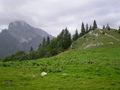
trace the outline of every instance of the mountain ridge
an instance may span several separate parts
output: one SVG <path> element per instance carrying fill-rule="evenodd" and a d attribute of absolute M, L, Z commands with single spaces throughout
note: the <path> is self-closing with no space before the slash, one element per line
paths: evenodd
<path fill-rule="evenodd" d="M 54 37 L 43 30 L 38 28 L 36 28 L 23 21 L 13 21 L 15 22 L 11 22 L 8 27 L 8 29 L 1 30 L 3 31 L 0 34 L 1 37 L 0 42 L 3 42 L 0 45 L 1 48 L 0 49 L 1 52 L 0 53 L 0 57 L 2 57 L 8 55 L 8 54 L 12 54 L 12 50 L 14 54 L 17 50 L 22 50 L 28 52 L 31 46 L 36 50 L 37 49 L 39 45 L 42 41 L 45 36 L 45 39 L 48 35 L 50 38 L 50 39 L 54 38 Z M 11 44 L 13 43 L 7 43 L 9 40 L 9 42 L 11 41 L 15 41 L 15 43 Z M 10 46 L 9 47 L 4 47 L 6 44 Z M 5 34 L 6 32 L 7 36 L 3 34 Z M 9 38 L 5 38 L 8 36 L 9 36 Z M 12 49 L 11 52 L 9 49 Z M 5 54 L 6 53 L 2 54 L 4 52 L 5 52 L 7 53 Z M 15 46 L 17 48 L 14 48 Z M 14 47 L 12 47 L 13 45 Z M 9 48 L 7 49 L 5 48 Z"/>

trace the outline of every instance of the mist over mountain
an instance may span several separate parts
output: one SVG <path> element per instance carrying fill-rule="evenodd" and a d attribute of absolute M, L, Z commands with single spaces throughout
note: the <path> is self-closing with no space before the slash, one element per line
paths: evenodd
<path fill-rule="evenodd" d="M 2 32 L 0 34 L 0 57 L 3 57 L 9 54 L 15 53 L 15 52 L 19 50 L 23 50 L 27 52 L 29 51 L 31 46 L 35 49 L 37 49 L 40 43 L 42 42 L 43 38 L 49 36 L 52 40 L 53 36 L 51 35 L 50 35 L 46 32 L 44 30 L 33 27 L 25 22 L 23 21 L 13 21 L 15 22 L 11 22 L 8 27 L 8 29 L 2 30 Z"/>

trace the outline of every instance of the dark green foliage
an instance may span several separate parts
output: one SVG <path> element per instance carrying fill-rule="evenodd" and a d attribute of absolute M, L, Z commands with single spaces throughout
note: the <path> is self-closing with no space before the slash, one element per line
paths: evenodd
<path fill-rule="evenodd" d="M 46 40 L 47 39 L 43 38 L 42 45 L 43 47 L 46 46 Z"/>
<path fill-rule="evenodd" d="M 87 23 L 86 25 L 86 32 L 87 34 L 89 32 L 89 28 Z"/>
<path fill-rule="evenodd" d="M 19 59 L 20 60 L 19 58 L 23 59 L 22 58 L 27 54 L 23 51 L 18 51 L 17 53 L 16 51 L 15 57 Z"/>
<path fill-rule="evenodd" d="M 83 22 L 82 21 L 81 30 L 80 37 L 84 35 L 85 33 L 85 27 Z"/>
<path fill-rule="evenodd" d="M 41 45 L 40 43 L 38 50 L 37 49 L 37 53 L 39 58 L 43 58 L 45 56 L 46 52 L 47 45 L 47 41 L 44 37 Z"/>
<path fill-rule="evenodd" d="M 90 24 L 89 31 L 93 30 L 92 29 L 92 26 Z"/>
<path fill-rule="evenodd" d="M 82 21 L 81 29 L 81 33 L 84 35 L 85 34 L 85 30 L 84 23 Z"/>
<path fill-rule="evenodd" d="M 59 47 L 65 50 L 68 49 L 72 42 L 71 39 L 71 35 L 67 29 L 68 28 L 64 29 L 63 29 L 61 33 L 58 35 L 57 40 L 58 47 Z"/>
<path fill-rule="evenodd" d="M 43 58 L 45 56 L 46 52 L 46 47 L 42 45 L 41 44 L 41 48 L 40 46 L 37 51 L 38 55 L 39 58 Z"/>
<path fill-rule="evenodd" d="M 51 41 L 50 40 L 48 36 L 46 40 L 44 37 L 43 42 L 39 47 L 37 51 L 39 58 L 48 57 L 53 56 L 64 51 L 65 50 L 69 48 L 72 42 L 71 39 L 71 35 L 67 29 L 68 28 L 64 29 L 63 29 L 61 33 L 55 38 Z"/>
<path fill-rule="evenodd" d="M 48 46 L 50 43 L 50 39 L 48 35 L 46 43 Z"/>
<path fill-rule="evenodd" d="M 103 36 L 105 33 L 106 32 L 102 32 Z"/>
<path fill-rule="evenodd" d="M 47 49 L 47 53 L 46 56 L 51 57 L 49 56 L 53 56 L 57 54 L 62 52 L 63 50 L 60 44 L 60 40 L 57 36 L 57 38 L 53 39 L 49 45 Z"/>
<path fill-rule="evenodd" d="M 73 39 L 71 40 L 76 41 L 79 37 L 79 35 L 77 30 L 76 29 L 74 36 L 73 34 Z"/>
<path fill-rule="evenodd" d="M 20 61 L 28 59 L 27 54 L 23 51 L 19 51 L 14 54 L 6 56 L 3 60 L 4 61 Z"/>
<path fill-rule="evenodd" d="M 57 54 L 58 52 L 57 48 L 58 49 L 57 41 L 55 38 L 54 40 L 52 40 L 47 49 L 47 53 L 46 56 L 49 57 Z"/>
<path fill-rule="evenodd" d="M 60 40 L 61 48 L 65 49 L 65 50 L 69 48 L 72 42 L 71 41 L 71 35 L 67 29 L 66 27 L 65 31 L 64 29 L 60 35 Z"/>
<path fill-rule="evenodd" d="M 107 30 L 111 30 L 111 29 L 108 23 L 106 27 Z"/>
<path fill-rule="evenodd" d="M 48 36 L 47 38 L 43 38 L 43 40 L 42 44 L 40 44 L 38 49 L 37 52 L 38 58 L 42 58 L 48 56 L 47 54 L 48 52 L 48 47 L 50 43 L 50 38 Z"/>
<path fill-rule="evenodd" d="M 34 51 L 33 50 L 33 47 L 31 45 L 30 52 Z"/>
<path fill-rule="evenodd" d="M 103 30 L 107 29 L 106 28 L 104 24 L 103 26 Z"/>
<path fill-rule="evenodd" d="M 94 20 L 93 25 L 93 30 L 97 29 L 97 25 L 96 20 Z"/>
<path fill-rule="evenodd" d="M 90 31 L 92 30 L 92 26 L 89 27 L 89 26 L 87 23 L 85 27 L 83 21 L 82 23 L 81 28 L 81 32 L 79 36 L 80 37 L 81 37 L 86 34 Z"/>
<path fill-rule="evenodd" d="M 14 55 L 10 55 L 6 56 L 3 60 L 4 62 L 9 61 L 13 61 L 13 59 Z"/>
<path fill-rule="evenodd" d="M 39 48 L 43 45 L 40 43 L 38 47 Z"/>
<path fill-rule="evenodd" d="M 120 33 L 120 28 L 119 26 L 118 33 Z"/>
<path fill-rule="evenodd" d="M 37 59 L 38 57 L 38 56 L 37 52 L 33 50 L 34 51 L 32 51 L 28 54 L 28 58 L 29 60 L 33 59 Z"/>

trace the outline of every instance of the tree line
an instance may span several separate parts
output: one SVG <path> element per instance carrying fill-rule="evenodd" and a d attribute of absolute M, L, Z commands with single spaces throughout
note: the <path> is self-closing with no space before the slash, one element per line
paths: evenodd
<path fill-rule="evenodd" d="M 23 51 L 17 51 L 15 54 L 9 55 L 0 60 L 5 61 L 18 61 L 29 60 L 43 58 L 50 57 L 58 54 L 65 51 L 65 50 L 69 49 L 72 43 L 72 42 L 76 41 L 76 40 L 89 32 L 89 31 L 94 30 L 98 28 L 96 21 L 95 19 L 92 26 L 91 24 L 90 27 L 87 23 L 86 25 L 82 22 L 81 26 L 81 30 L 80 34 L 76 28 L 75 33 L 76 34 L 72 35 L 71 34 L 67 28 L 63 29 L 59 35 L 55 38 L 51 40 L 49 37 L 49 35 L 47 38 L 43 38 L 42 44 L 41 42 L 37 50 L 35 50 L 31 47 L 33 46 L 31 46 L 29 53 L 27 53 Z M 103 25 L 103 29 L 111 30 L 110 29 L 110 27 L 107 23 L 107 26 Z M 119 34 L 120 32 L 120 26 L 119 28 Z"/>

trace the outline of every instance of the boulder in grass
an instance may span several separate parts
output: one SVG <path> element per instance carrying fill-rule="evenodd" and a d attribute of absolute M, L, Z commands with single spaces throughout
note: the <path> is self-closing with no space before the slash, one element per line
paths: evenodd
<path fill-rule="evenodd" d="M 63 76 L 67 76 L 68 74 L 67 73 L 63 73 Z"/>
<path fill-rule="evenodd" d="M 34 77 L 36 77 L 36 75 L 31 75 Z"/>
<path fill-rule="evenodd" d="M 42 77 L 47 75 L 47 73 L 46 72 L 42 72 L 41 75 Z"/>
<path fill-rule="evenodd" d="M 109 42 L 110 46 L 111 45 L 115 44 L 113 42 Z"/>

